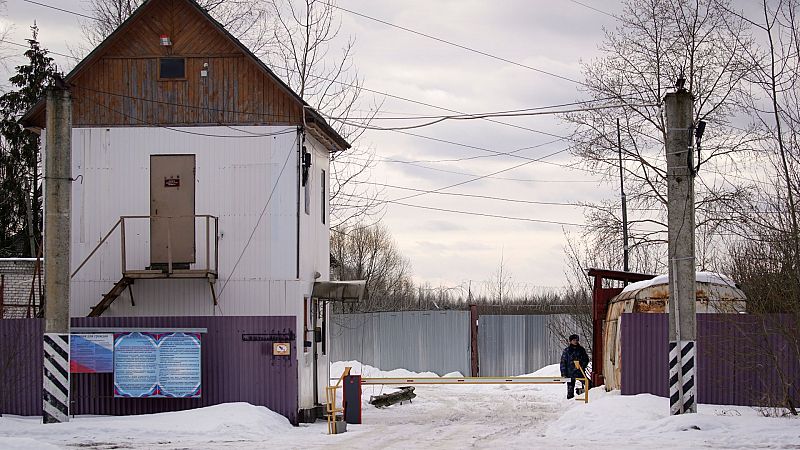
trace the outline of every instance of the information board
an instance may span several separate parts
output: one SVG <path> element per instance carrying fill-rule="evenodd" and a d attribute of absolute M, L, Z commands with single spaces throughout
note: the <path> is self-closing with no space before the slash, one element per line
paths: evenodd
<path fill-rule="evenodd" d="M 75 373 L 111 373 L 113 369 L 113 334 L 109 333 L 81 333 L 70 335 L 70 372 Z"/>
<path fill-rule="evenodd" d="M 201 396 L 201 342 L 199 333 L 187 333 L 181 332 L 165 333 L 128 332 L 114 334 L 114 397 L 134 397 L 139 398 L 152 397 L 197 398 Z"/>

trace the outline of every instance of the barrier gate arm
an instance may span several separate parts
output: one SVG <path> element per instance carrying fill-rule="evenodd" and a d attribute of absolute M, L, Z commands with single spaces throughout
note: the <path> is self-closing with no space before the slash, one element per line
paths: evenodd
<path fill-rule="evenodd" d="M 539 384 L 562 384 L 570 380 L 570 378 L 554 377 L 409 377 L 405 378 L 401 377 L 361 378 L 361 385 L 394 385 L 427 384 L 435 385 L 444 384 Z"/>
<path fill-rule="evenodd" d="M 478 385 L 523 384 L 563 384 L 572 380 L 572 378 L 558 377 L 540 377 L 409 377 L 405 378 L 399 377 L 361 378 L 361 385 L 400 385 L 404 386 L 409 385 Z M 576 361 L 576 366 L 581 372 L 584 378 L 575 378 L 583 381 L 586 388 L 583 398 L 577 398 L 577 400 L 582 400 L 587 404 L 589 399 L 588 388 L 588 379 L 584 371 Z"/>

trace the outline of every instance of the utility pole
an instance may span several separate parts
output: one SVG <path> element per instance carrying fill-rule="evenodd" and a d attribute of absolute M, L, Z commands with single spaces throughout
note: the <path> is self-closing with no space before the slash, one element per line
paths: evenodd
<path fill-rule="evenodd" d="M 70 249 L 71 166 L 72 103 L 69 88 L 56 76 L 54 86 L 47 91 L 45 169 L 45 289 L 46 301 L 44 311 L 45 321 L 43 375 L 43 423 L 69 422 L 70 361 L 69 334 L 70 263 Z"/>
<path fill-rule="evenodd" d="M 693 112 L 693 97 L 683 86 L 685 82 L 681 77 L 676 85 L 677 91 L 665 95 L 667 176 L 668 184 L 668 245 L 669 283 L 669 368 L 670 414 L 696 413 L 696 384 L 695 377 L 696 331 L 695 256 L 694 233 L 695 225 L 693 151 L 692 146 Z"/>
<path fill-rule="evenodd" d="M 618 155 L 619 157 L 620 185 L 622 213 L 623 229 L 623 270 L 628 273 L 629 269 L 629 256 L 628 233 L 627 216 L 626 195 L 624 189 L 624 180 L 623 165 L 621 141 L 620 120 L 617 118 Z"/>

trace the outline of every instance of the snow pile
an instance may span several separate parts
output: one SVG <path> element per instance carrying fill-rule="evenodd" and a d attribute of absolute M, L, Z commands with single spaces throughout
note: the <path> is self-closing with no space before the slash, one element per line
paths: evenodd
<path fill-rule="evenodd" d="M 611 449 L 628 448 L 741 448 L 770 447 L 795 448 L 800 441 L 800 418 L 765 418 L 752 408 L 732 406 L 699 405 L 699 413 L 670 417 L 668 399 L 649 395 L 621 396 L 618 391 L 607 392 L 601 387 L 590 390 L 590 403 L 566 399 L 566 387 L 562 384 L 543 385 L 415 385 L 417 396 L 412 402 L 380 409 L 367 404 L 368 396 L 393 391 L 392 386 L 363 386 L 362 425 L 349 425 L 347 433 L 329 437 L 325 421 L 293 427 L 285 418 L 265 408 L 243 403 L 226 404 L 186 411 L 126 417 L 80 417 L 64 424 L 41 425 L 41 418 L 0 417 L 0 449 L 109 448 L 143 449 L 232 448 L 247 450 L 269 448 L 313 449 L 335 446 L 354 449 L 379 447 L 390 449 L 425 448 L 563 448 L 567 447 Z M 417 373 L 401 369 L 385 371 L 353 361 L 334 363 L 331 371 L 336 380 L 346 366 L 353 367 L 353 372 L 372 377 L 437 376 L 431 373 Z M 552 364 L 534 372 L 528 376 L 559 377 L 559 365 Z"/>
<path fill-rule="evenodd" d="M 433 372 L 414 372 L 404 369 L 396 369 L 385 371 L 369 365 L 363 364 L 358 361 L 338 361 L 331 364 L 331 368 L 330 375 L 333 380 L 338 380 L 346 367 L 351 367 L 351 375 L 362 375 L 362 377 L 377 378 L 392 378 L 421 377 L 427 378 L 434 377 L 439 377 L 439 375 Z M 464 377 L 460 372 L 452 372 L 445 375 L 447 377 Z"/>
<path fill-rule="evenodd" d="M 69 423 L 43 425 L 40 418 L 0 417 L 0 436 L 4 436 L 0 448 L 7 448 L 6 439 L 18 448 L 47 448 L 41 441 L 48 442 L 55 436 L 59 436 L 56 442 L 73 442 L 106 443 L 110 440 L 125 441 L 142 445 L 145 441 L 158 443 L 204 441 L 220 439 L 229 440 L 262 440 L 276 434 L 291 431 L 293 427 L 286 418 L 264 407 L 254 406 L 247 403 L 229 403 L 196 409 L 136 416 L 105 416 L 72 418 Z"/>
<path fill-rule="evenodd" d="M 696 272 L 696 281 L 698 282 L 712 284 L 723 285 L 735 287 L 735 282 L 727 276 L 716 272 Z M 629 284 L 623 289 L 622 293 L 630 292 L 646 288 L 652 286 L 667 284 L 669 283 L 669 276 L 666 274 L 657 276 L 654 278 Z"/>
<path fill-rule="evenodd" d="M 800 420 L 788 418 L 766 418 L 750 407 L 712 405 L 700 404 L 697 414 L 669 415 L 669 399 L 646 394 L 623 396 L 617 391 L 606 393 L 601 387 L 590 390 L 590 403 L 575 405 L 550 425 L 546 437 L 567 439 L 572 436 L 584 436 L 589 439 L 582 439 L 583 444 L 593 447 L 590 443 L 607 445 L 616 444 L 631 447 L 646 447 L 671 446 L 677 443 L 685 447 L 709 446 L 720 448 L 745 448 L 779 446 L 800 442 Z"/>

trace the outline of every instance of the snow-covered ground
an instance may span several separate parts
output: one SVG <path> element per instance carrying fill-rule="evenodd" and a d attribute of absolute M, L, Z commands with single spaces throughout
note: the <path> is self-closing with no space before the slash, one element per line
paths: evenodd
<path fill-rule="evenodd" d="M 565 399 L 564 385 L 446 385 L 428 386 L 418 385 L 414 402 L 378 410 L 367 403 L 370 396 L 391 391 L 392 387 L 370 386 L 364 388 L 363 425 L 349 425 L 347 434 L 328 436 L 325 421 L 293 428 L 285 418 L 265 408 L 242 403 L 220 405 L 196 410 L 140 416 L 116 417 L 80 417 L 67 424 L 40 425 L 40 418 L 0 417 L 0 449 L 103 448 L 143 449 L 228 448 L 318 448 L 335 445 L 341 448 L 582 448 L 800 448 L 800 421 L 796 418 L 767 418 L 751 408 L 728 406 L 700 405 L 698 414 L 669 417 L 667 399 L 648 395 L 624 396 L 598 388 L 590 391 L 590 404 Z M 377 377 L 422 375 L 400 369 L 386 372 L 355 362 L 333 364 L 332 374 L 338 377 L 345 366 L 353 366 L 353 372 Z M 552 364 L 530 375 L 558 377 L 558 366 Z"/>

